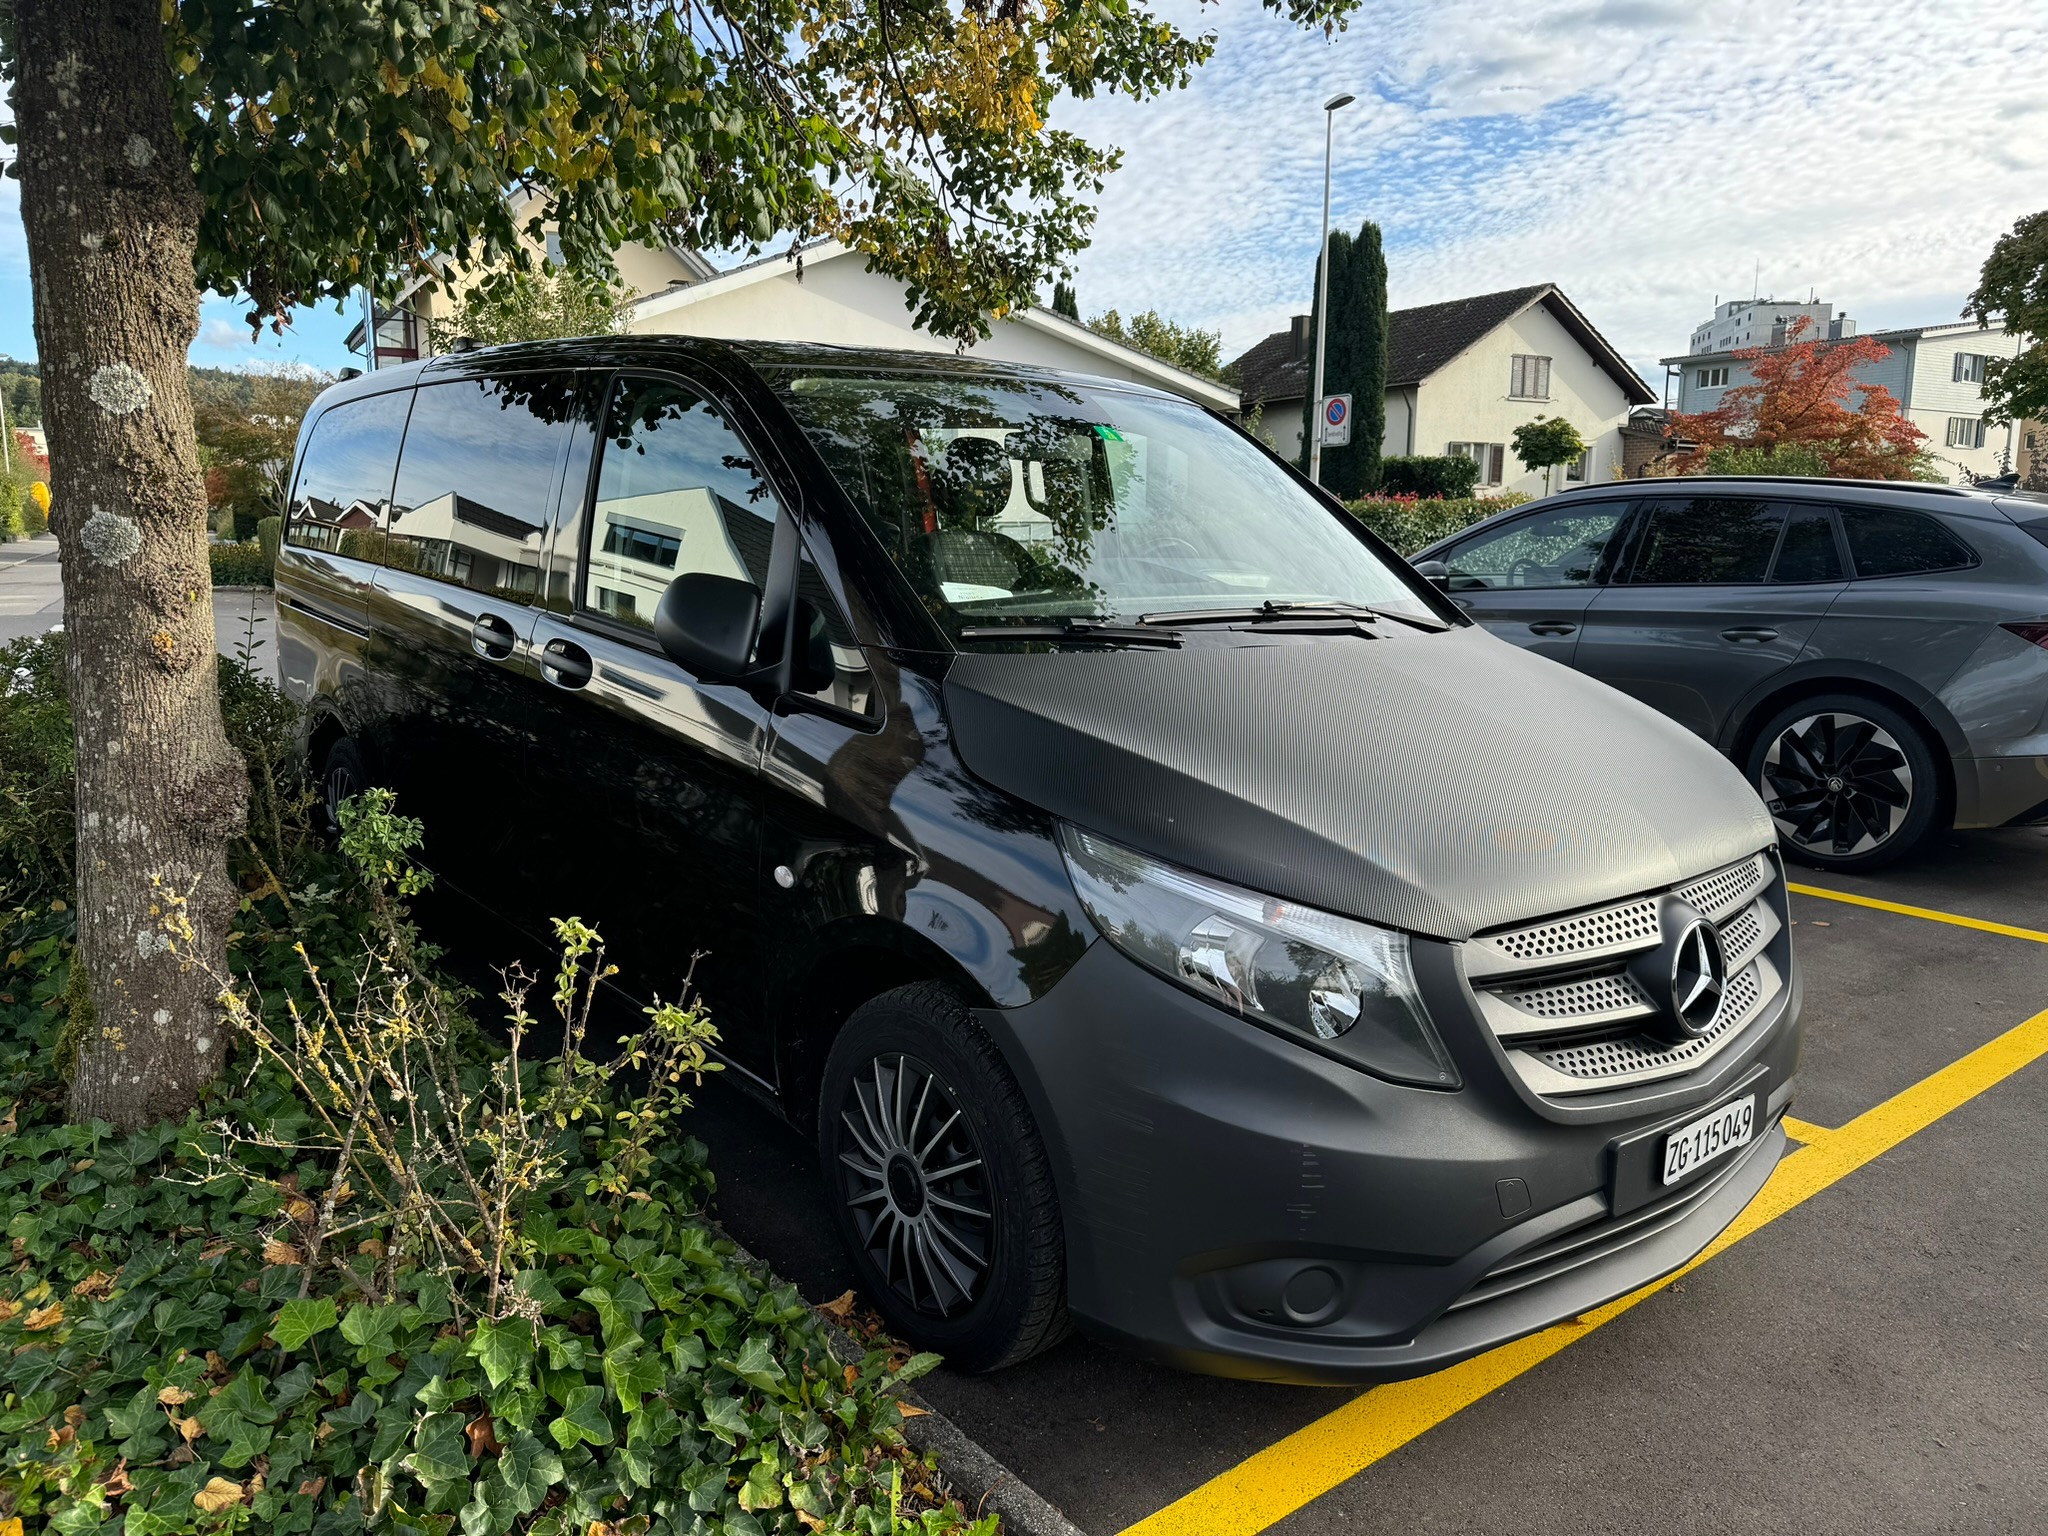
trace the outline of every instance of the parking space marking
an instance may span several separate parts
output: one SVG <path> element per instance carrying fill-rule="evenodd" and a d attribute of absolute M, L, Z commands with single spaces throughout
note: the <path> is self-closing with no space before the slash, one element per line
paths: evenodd
<path fill-rule="evenodd" d="M 2030 929 L 1828 889 L 1788 882 L 1787 890 L 1800 894 L 1867 908 L 2048 944 L 2048 932 Z"/>
<path fill-rule="evenodd" d="M 1423 1378 L 1375 1387 L 1126 1529 L 1122 1536 L 1255 1536 L 1359 1473 L 1898 1145 L 2048 1052 L 2047 1009 L 1842 1126 L 1787 1154 L 1757 1197 L 1703 1252 L 1675 1273 L 1570 1321 Z"/>
<path fill-rule="evenodd" d="M 1782 1123 L 1789 1137 L 1802 1144 L 1810 1145 L 1834 1133 L 1827 1128 L 1817 1126 L 1786 1114 Z"/>

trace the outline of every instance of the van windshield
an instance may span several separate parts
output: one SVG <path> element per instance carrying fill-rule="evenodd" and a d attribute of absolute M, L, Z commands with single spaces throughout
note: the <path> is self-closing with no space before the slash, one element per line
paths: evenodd
<path fill-rule="evenodd" d="M 956 637 L 965 628 L 1078 619 L 1117 620 L 1264 603 L 1336 602 L 1428 612 L 1389 564 L 1250 443 L 1192 405 L 1080 383 L 926 375 L 870 376 L 833 373 L 784 377 L 784 397 L 826 463 L 936 618 Z"/>

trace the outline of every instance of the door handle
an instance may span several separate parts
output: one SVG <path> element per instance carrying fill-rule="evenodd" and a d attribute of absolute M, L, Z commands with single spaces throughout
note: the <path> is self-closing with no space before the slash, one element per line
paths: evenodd
<path fill-rule="evenodd" d="M 1555 619 L 1531 622 L 1528 626 L 1531 633 L 1540 636 L 1562 636 L 1575 633 L 1578 627 L 1575 623 Z"/>
<path fill-rule="evenodd" d="M 494 614 L 484 613 L 478 615 L 473 623 L 471 641 L 473 650 L 478 656 L 495 661 L 508 659 L 512 655 L 517 639 L 509 622 Z"/>
<path fill-rule="evenodd" d="M 1778 638 L 1778 631 L 1774 628 L 1758 626 L 1739 626 L 1721 630 L 1722 637 L 1732 642 L 1754 641 L 1760 643 L 1768 642 Z"/>
<path fill-rule="evenodd" d="M 556 638 L 548 641 L 541 654 L 541 670 L 547 681 L 566 689 L 580 689 L 589 683 L 593 674 L 593 665 L 589 654 L 580 646 L 566 639 Z"/>

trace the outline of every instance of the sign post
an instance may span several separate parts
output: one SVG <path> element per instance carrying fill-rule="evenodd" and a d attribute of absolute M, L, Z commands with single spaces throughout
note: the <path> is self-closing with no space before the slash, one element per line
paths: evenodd
<path fill-rule="evenodd" d="M 1321 417 L 1321 442 L 1324 447 L 1348 447 L 1351 431 L 1351 416 L 1352 394 L 1346 393 L 1327 397 L 1323 403 Z"/>

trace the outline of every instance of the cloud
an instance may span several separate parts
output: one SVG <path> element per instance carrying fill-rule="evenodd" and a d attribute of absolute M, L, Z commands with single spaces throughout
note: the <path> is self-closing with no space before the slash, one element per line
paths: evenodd
<path fill-rule="evenodd" d="M 247 351 L 254 346 L 248 326 L 225 318 L 215 317 L 206 319 L 202 325 L 196 343 L 198 347 L 232 351 Z"/>
<path fill-rule="evenodd" d="M 1338 116 L 1333 225 L 1377 219 L 1388 242 L 1392 302 L 1401 306 L 1549 280 L 1559 282 L 1621 350 L 1654 380 L 1716 300 L 1750 288 L 1819 294 L 1854 315 L 1941 320 L 1955 315 L 1993 238 L 2042 201 L 2048 143 L 2022 119 L 2040 102 L 2038 81 L 2011 66 L 2011 11 L 1980 0 L 1823 0 L 1796 6 L 1750 0 L 1684 7 L 1647 0 L 1535 0 L 1510 12 L 1491 0 L 1378 0 L 1330 43 L 1249 8 L 1217 14 L 1218 54 L 1188 91 L 1158 103 L 1062 102 L 1054 123 L 1125 148 L 1077 279 L 1083 310 L 1148 308 L 1222 331 L 1231 356 L 1308 306 L 1322 188 L 1322 99 L 1348 89 L 1361 100 Z"/>

